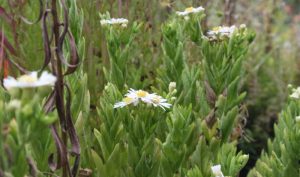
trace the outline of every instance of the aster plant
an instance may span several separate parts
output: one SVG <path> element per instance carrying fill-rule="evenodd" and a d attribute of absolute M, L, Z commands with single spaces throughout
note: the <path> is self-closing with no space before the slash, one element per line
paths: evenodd
<path fill-rule="evenodd" d="M 1 129 L 0 154 L 0 176 L 59 176 L 150 177 L 168 177 L 172 176 L 209 177 L 238 176 L 248 159 L 248 155 L 237 149 L 238 140 L 243 134 L 244 120 L 246 116 L 243 101 L 246 95 L 241 88 L 244 75 L 243 66 L 248 49 L 255 35 L 244 25 L 215 27 L 210 30 L 203 29 L 201 23 L 205 16 L 205 10 L 202 6 L 196 7 L 189 7 L 182 11 L 175 11 L 161 26 L 161 52 L 157 62 L 159 66 L 152 71 L 154 82 L 148 85 L 143 83 L 146 79 L 138 71 L 133 62 L 138 52 L 134 47 L 140 46 L 136 40 L 143 24 L 122 17 L 120 9 L 119 18 L 111 18 L 109 13 L 101 14 L 97 21 L 97 25 L 103 32 L 106 44 L 106 49 L 96 53 L 105 61 L 105 54 L 100 52 L 108 52 L 108 64 L 103 67 L 106 84 L 103 91 L 98 94 L 90 95 L 87 86 L 94 81 L 84 73 L 79 59 L 85 57 L 85 39 L 82 35 L 83 12 L 78 9 L 75 0 L 51 0 L 44 4 L 40 1 L 40 15 L 36 22 L 31 24 L 41 23 L 44 54 L 44 59 L 40 70 L 31 72 L 12 60 L 11 62 L 21 73 L 5 75 L 0 92 L 0 125 Z M 278 163 L 283 174 L 296 174 L 296 153 L 288 154 L 282 147 L 291 148 L 280 144 L 280 149 L 270 146 L 273 151 L 280 155 L 286 164 Z M 4 56 L 13 55 L 15 51 L 1 32 L 0 63 Z M 296 110 L 299 88 L 291 96 L 293 105 L 290 112 L 297 117 L 293 120 L 280 124 L 281 128 L 296 122 L 299 118 Z M 268 168 L 261 170 L 259 166 L 253 173 L 258 174 L 269 174 Z M 90 104 L 90 96 L 99 97 L 98 103 Z M 277 130 L 277 136 L 285 138 L 285 134 Z M 26 23 L 30 22 L 24 18 L 21 18 Z M 0 15 L 4 13 L 1 7 Z M 143 73 L 148 77 L 150 73 Z M 296 131 L 290 127 L 290 131 Z"/>
<path fill-rule="evenodd" d="M 129 23 L 128 19 L 122 18 L 110 18 L 110 16 L 107 12 L 107 14 L 100 14 L 101 19 L 100 22 L 101 26 L 104 30 L 105 37 L 107 42 L 107 49 L 108 49 L 110 69 L 104 69 L 104 73 L 107 80 L 108 81 L 118 86 L 119 89 L 123 88 L 125 83 L 127 83 L 128 71 L 127 66 L 130 60 L 130 51 L 132 48 L 132 44 L 135 37 L 139 29 L 139 25 L 135 22 Z"/>

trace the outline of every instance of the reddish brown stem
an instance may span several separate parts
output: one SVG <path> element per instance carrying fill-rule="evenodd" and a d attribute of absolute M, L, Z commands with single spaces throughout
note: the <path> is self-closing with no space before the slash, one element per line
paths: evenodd
<path fill-rule="evenodd" d="M 63 91 L 64 87 L 64 83 L 62 69 L 62 65 L 60 56 L 56 48 L 55 52 L 56 60 L 56 69 L 55 73 L 57 77 L 57 81 L 55 85 L 55 90 L 57 91 L 56 98 L 56 108 L 57 108 L 60 119 L 61 125 L 61 131 L 63 144 L 67 147 L 67 141 L 66 120 L 65 114 L 64 97 L 64 93 Z M 56 47 L 58 46 L 60 34 L 59 29 L 60 25 L 57 13 L 57 0 L 52 0 L 52 5 L 51 3 L 52 9 L 53 29 L 55 45 Z M 63 172 L 62 177 L 67 177 L 68 175 L 67 163 L 63 165 Z"/>

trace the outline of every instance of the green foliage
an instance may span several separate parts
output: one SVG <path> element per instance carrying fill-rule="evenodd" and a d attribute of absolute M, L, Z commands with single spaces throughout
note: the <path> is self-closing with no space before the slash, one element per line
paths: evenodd
<path fill-rule="evenodd" d="M 129 56 L 132 44 L 133 41 L 140 27 L 136 22 L 132 22 L 134 23 L 130 24 L 126 27 L 121 26 L 103 25 L 105 31 L 110 64 L 110 69 L 108 72 L 105 68 L 104 72 L 106 79 L 110 82 L 117 85 L 119 89 L 123 88 L 125 83 L 127 83 L 127 73 L 128 75 L 127 66 L 128 62 L 130 58 Z M 102 19 L 104 19 L 109 18 L 109 14 L 105 14 L 107 15 L 100 15 Z"/>
<path fill-rule="evenodd" d="M 292 51 L 280 46 L 295 35 L 290 28 L 288 33 L 283 33 L 286 29 L 286 19 L 279 10 L 285 9 L 278 5 L 282 1 L 246 1 L 236 2 L 236 14 L 232 14 L 238 22 L 246 23 L 255 28 L 258 23 L 266 23 L 265 31 L 257 30 L 258 38 L 254 42 L 255 35 L 252 30 L 239 26 L 232 35 L 212 38 L 208 35 L 208 26 L 219 25 L 220 21 L 226 21 L 227 12 L 222 13 L 224 3 L 215 1 L 202 1 L 207 10 L 196 13 L 191 13 L 186 16 L 178 16 L 175 11 L 198 2 L 186 1 L 102 1 L 92 0 L 88 3 L 72 0 L 66 0 L 69 16 L 69 31 L 72 32 L 81 62 L 75 73 L 64 78 L 66 85 L 71 91 L 71 116 L 79 138 L 81 151 L 79 176 L 132 177 L 214 177 L 211 167 L 220 163 L 223 176 L 244 176 L 240 172 L 250 157 L 238 148 L 244 129 L 243 121 L 246 116 L 245 102 L 256 110 L 250 125 L 257 126 L 260 120 L 271 117 L 260 114 L 270 111 L 274 114 L 284 102 L 286 95 L 286 84 L 292 82 L 297 73 L 293 60 L 279 60 L 283 58 L 297 58 L 294 38 L 291 43 Z M 46 115 L 41 108 L 51 90 L 40 89 L 34 90 L 16 90 L 8 92 L 0 90 L 0 140 L 0 175 L 11 176 L 34 176 L 31 168 L 36 168 L 37 176 L 50 175 L 62 175 L 61 171 L 51 172 L 47 163 L 49 155 L 55 151 L 55 143 L 51 137 L 50 124 L 58 124 L 57 115 L 53 113 Z M 294 118 L 299 115 L 299 102 L 291 99 L 280 115 L 279 123 L 275 127 L 275 139 L 268 142 L 268 150 L 263 152 L 254 169 L 250 172 L 249 176 L 298 176 L 298 144 L 299 140 L 298 123 Z M 29 26 L 22 22 L 21 15 L 33 20 L 37 17 L 38 4 L 31 1 L 11 7 L 6 1 L 1 6 L 11 10 L 10 14 L 17 20 L 15 32 L 8 24 L 0 25 L 7 35 L 8 40 L 17 49 L 18 57 L 9 55 L 8 57 L 31 69 L 38 69 L 42 64 L 42 35 L 39 25 L 34 24 Z M 168 103 L 172 103 L 172 108 L 164 110 L 147 104 L 128 105 L 122 108 L 114 108 L 114 104 L 121 99 L 127 88 L 151 90 L 165 97 Z M 98 20 L 109 19 L 110 16 L 130 19 L 127 25 L 101 25 Z M 261 8 L 269 7 L 272 3 L 272 8 L 266 8 L 266 19 L 245 17 L 248 13 L 257 16 Z M 70 52 L 71 44 L 66 40 L 63 45 L 65 58 L 75 54 Z M 57 0 L 59 8 L 58 12 L 60 20 L 64 18 L 62 2 Z M 243 8 L 249 5 L 250 10 L 244 13 Z M 50 18 L 45 22 L 49 24 L 49 34 L 51 25 Z M 3 64 L 0 55 L 0 72 Z M 9 74 L 14 76 L 14 72 L 9 68 Z M 61 24 L 60 35 L 65 24 Z M 242 149 L 253 148 L 255 143 L 248 147 Z M 68 151 L 72 145 L 67 142 Z M 58 56 L 51 56 L 55 61 Z M 70 166 L 75 162 L 70 159 Z M 261 4 L 260 8 L 252 8 Z M 250 46 L 253 40 L 255 45 Z"/>
<path fill-rule="evenodd" d="M 299 147 L 298 149 L 300 136 L 299 129 L 299 124 L 297 121 L 297 117 L 300 115 L 299 108 L 300 105 L 298 100 L 290 100 L 289 102 L 281 113 L 279 117 L 279 122 L 274 126 L 275 134 L 275 138 L 271 141 L 270 139 L 268 143 L 268 148 L 267 152 L 263 152 L 260 159 L 258 160 L 254 169 L 250 172 L 248 176 L 268 176 L 272 177 L 274 176 L 278 177 L 289 176 L 299 176 Z"/>
<path fill-rule="evenodd" d="M 136 108 L 131 114 L 129 110 L 123 109 L 117 110 L 113 109 L 113 104 L 122 96 L 115 86 L 109 83 L 106 87 L 103 97 L 100 104 L 99 114 L 101 123 L 99 130 L 95 129 L 94 133 L 100 148 L 96 156 L 101 157 L 101 163 L 97 165 L 97 172 L 106 176 L 138 176 L 142 175 L 149 176 L 157 176 L 158 172 L 159 162 L 160 157 L 157 153 L 160 148 L 159 142 L 155 139 L 155 133 L 159 134 L 159 125 L 163 120 L 163 115 L 159 115 L 160 111 L 153 111 L 140 108 Z"/>
<path fill-rule="evenodd" d="M 237 153 L 236 146 L 235 148 L 235 143 L 227 144 L 222 145 L 220 139 L 213 138 L 209 144 L 206 143 L 204 137 L 200 137 L 197 147 L 192 156 L 192 161 L 195 165 L 193 169 L 188 170 L 187 175 L 194 176 L 194 175 L 205 176 L 213 176 L 210 167 L 214 164 L 221 164 L 222 168 L 222 171 L 225 176 L 237 176 L 241 168 L 243 168 L 247 162 L 248 156 L 241 153 Z"/>
<path fill-rule="evenodd" d="M 0 118 L 2 126 L 7 125 L 7 134 L 2 138 L 4 144 L 1 143 L 1 152 L 6 152 L 10 154 L 2 157 L 8 157 L 3 162 L 6 172 L 14 176 L 23 176 L 28 173 L 28 162 L 34 159 L 35 161 L 32 167 L 39 169 L 38 173 L 42 174 L 48 170 L 48 166 L 47 162 L 48 156 L 53 148 L 53 144 L 50 132 L 48 128 L 49 125 L 56 121 L 57 117 L 56 113 L 45 115 L 40 103 L 42 102 L 39 95 L 32 89 L 25 89 L 21 93 L 15 94 L 19 91 L 15 90 L 11 91 L 12 96 L 2 108 L 4 114 Z M 22 101 L 19 100 L 21 95 Z M 41 89 L 39 93 L 43 92 Z M 3 94 L 6 94 L 2 91 Z"/>
<path fill-rule="evenodd" d="M 174 107 L 172 113 L 171 111 L 170 117 L 167 121 L 168 129 L 168 134 L 162 148 L 162 153 L 163 153 L 161 161 L 161 176 L 172 176 L 188 166 L 189 162 L 189 158 L 195 149 L 197 142 L 197 133 L 198 135 L 197 127 L 195 119 L 191 113 L 191 106 L 188 108 L 178 107 Z"/>
<path fill-rule="evenodd" d="M 180 89 L 182 86 L 182 82 L 180 82 L 181 77 L 183 70 L 186 66 L 186 62 L 184 58 L 184 45 L 183 47 L 184 38 L 180 24 L 176 23 L 175 19 L 171 22 L 164 25 L 163 24 L 162 31 L 163 39 L 162 48 L 164 55 L 164 70 L 160 69 L 158 73 L 161 79 L 159 82 L 162 84 L 162 88 L 166 90 L 167 89 L 170 82 L 176 82 L 176 83 Z"/>
<path fill-rule="evenodd" d="M 201 169 L 201 173 L 205 176 L 211 175 L 210 167 L 215 163 L 221 163 L 226 173 L 233 176 L 237 174 L 242 167 L 247 163 L 248 156 L 236 152 L 235 143 L 221 145 L 221 139 L 212 139 L 208 145 L 204 137 L 198 138 L 201 128 L 197 120 L 192 113 L 192 107 L 186 108 L 179 106 L 175 106 L 167 117 L 164 113 L 159 110 L 142 105 L 139 105 L 135 107 L 123 108 L 117 110 L 113 109 L 113 104 L 122 97 L 115 85 L 108 84 L 105 89 L 98 115 L 101 123 L 99 128 L 93 131 L 97 140 L 98 147 L 94 154 L 94 161 L 97 162 L 95 172 L 109 176 L 173 176 L 177 174 L 188 174 L 191 165 Z"/>
<path fill-rule="evenodd" d="M 217 42 L 206 40 L 204 40 L 201 46 L 201 50 L 203 54 L 204 58 L 205 79 L 207 80 L 210 86 L 214 91 L 216 95 L 222 94 L 226 91 L 229 96 L 233 96 L 235 90 L 237 90 L 239 82 L 238 81 L 243 73 L 241 69 L 243 63 L 244 57 L 248 48 L 249 44 L 253 39 L 253 34 L 245 29 L 239 29 L 230 38 L 223 41 Z M 229 90 L 224 90 L 228 87 Z"/>

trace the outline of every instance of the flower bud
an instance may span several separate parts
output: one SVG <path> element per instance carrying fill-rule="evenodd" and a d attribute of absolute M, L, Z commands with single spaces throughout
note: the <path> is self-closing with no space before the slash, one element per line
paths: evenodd
<path fill-rule="evenodd" d="M 249 158 L 249 155 L 244 155 L 246 154 L 239 156 L 238 159 L 238 163 L 242 165 L 243 166 L 246 164 Z"/>
<path fill-rule="evenodd" d="M 14 99 L 10 101 L 7 106 L 8 111 L 13 111 L 21 108 L 21 101 L 16 99 Z"/>
<path fill-rule="evenodd" d="M 246 25 L 245 24 L 241 24 L 240 27 L 241 29 L 245 29 L 246 27 Z"/>
<path fill-rule="evenodd" d="M 12 119 L 9 123 L 9 131 L 12 135 L 16 137 L 18 133 L 18 122 L 17 124 L 16 119 Z"/>
<path fill-rule="evenodd" d="M 175 91 L 176 87 L 176 82 L 170 82 L 169 85 L 169 91 L 170 93 L 173 92 L 174 89 Z"/>
<path fill-rule="evenodd" d="M 44 115 L 46 116 L 42 116 L 41 120 L 44 124 L 49 125 L 53 123 L 57 120 L 57 116 L 55 115 Z"/>
<path fill-rule="evenodd" d="M 297 123 L 300 123 L 300 116 L 296 116 L 295 120 L 296 120 Z"/>
<path fill-rule="evenodd" d="M 177 89 L 175 89 L 169 94 L 171 95 L 175 95 L 177 93 Z"/>
<path fill-rule="evenodd" d="M 125 24 L 124 22 L 121 26 L 124 28 L 128 27 L 127 26 L 126 22 Z"/>
<path fill-rule="evenodd" d="M 33 114 L 33 109 L 31 105 L 32 104 L 26 104 L 26 105 L 22 107 L 21 112 L 23 113 L 24 117 L 27 117 Z"/>

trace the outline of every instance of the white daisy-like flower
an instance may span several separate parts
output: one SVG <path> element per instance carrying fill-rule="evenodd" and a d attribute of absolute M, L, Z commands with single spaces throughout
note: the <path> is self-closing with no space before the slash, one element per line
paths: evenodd
<path fill-rule="evenodd" d="M 121 108 L 126 106 L 132 104 L 136 106 L 138 103 L 138 99 L 129 97 L 125 97 L 121 102 L 117 102 L 114 106 L 114 108 L 119 108 L 119 107 Z"/>
<path fill-rule="evenodd" d="M 189 7 L 187 8 L 183 11 L 177 11 L 176 14 L 180 16 L 186 16 L 190 14 L 195 14 L 201 12 L 205 10 L 202 6 L 200 6 L 196 8 L 192 7 Z"/>
<path fill-rule="evenodd" d="M 214 40 L 219 38 L 219 37 L 223 38 L 221 37 L 231 37 L 232 35 L 235 31 L 237 29 L 235 25 L 229 27 L 225 26 L 221 26 L 215 27 L 211 30 L 207 32 L 207 37 L 210 39 Z"/>
<path fill-rule="evenodd" d="M 291 98 L 298 99 L 300 98 L 300 88 L 298 87 L 297 89 L 293 89 L 293 92 L 290 96 Z"/>
<path fill-rule="evenodd" d="M 216 177 L 224 177 L 224 176 L 221 170 L 221 166 L 219 163 L 218 165 L 212 166 L 211 169 L 213 173 L 215 176 Z"/>
<path fill-rule="evenodd" d="M 298 89 L 293 89 L 293 92 L 290 96 L 291 98 L 298 99 L 300 98 L 300 87 L 296 88 Z"/>
<path fill-rule="evenodd" d="M 145 98 L 147 99 L 147 103 L 150 103 L 155 107 L 159 106 L 160 107 L 164 110 L 166 109 L 164 108 L 170 108 L 172 105 L 167 102 L 167 99 L 165 99 L 162 97 L 153 93 L 154 94 L 150 94 Z"/>
<path fill-rule="evenodd" d="M 146 98 L 150 95 L 149 94 L 147 91 L 141 90 L 135 90 L 131 88 L 125 96 L 128 97 L 140 100 L 147 103 L 148 98 Z"/>
<path fill-rule="evenodd" d="M 140 100 L 144 102 L 147 102 L 148 99 L 145 98 L 150 94 L 148 92 L 141 90 L 135 90 L 131 88 L 128 92 L 129 93 L 125 94 L 125 98 L 120 102 L 117 102 L 114 106 L 114 108 L 119 108 L 119 107 L 121 108 L 126 106 L 132 104 L 136 106 L 139 102 Z"/>
<path fill-rule="evenodd" d="M 113 25 L 118 24 L 122 26 L 123 27 L 127 27 L 128 21 L 127 19 L 123 18 L 113 18 L 109 19 L 106 19 L 100 20 L 100 24 L 103 26 L 108 25 Z"/>
<path fill-rule="evenodd" d="M 125 96 L 125 97 L 121 102 L 117 102 L 114 106 L 114 108 L 121 108 L 126 106 L 132 104 L 136 106 L 140 101 L 154 106 L 155 107 L 159 106 L 160 107 L 165 110 L 165 108 L 170 108 L 171 106 L 171 104 L 167 103 L 167 100 L 160 96 L 155 93 L 151 93 L 151 94 L 146 91 L 142 90 L 136 90 L 131 88 Z"/>
<path fill-rule="evenodd" d="M 16 79 L 10 76 L 4 79 L 3 84 L 6 89 L 17 88 L 29 88 L 36 87 L 49 86 L 53 86 L 57 80 L 55 76 L 50 73 L 49 73 L 46 71 L 45 70 L 39 78 L 38 77 L 38 73 L 36 72 L 32 72 L 29 74 L 27 74 L 23 75 Z"/>
<path fill-rule="evenodd" d="M 300 98 L 300 87 L 299 87 L 295 89 L 293 89 L 293 92 L 290 96 L 291 98 L 298 99 Z"/>
<path fill-rule="evenodd" d="M 293 92 L 290 96 L 292 98 L 299 99 L 300 95 L 299 91 L 297 91 Z"/>

